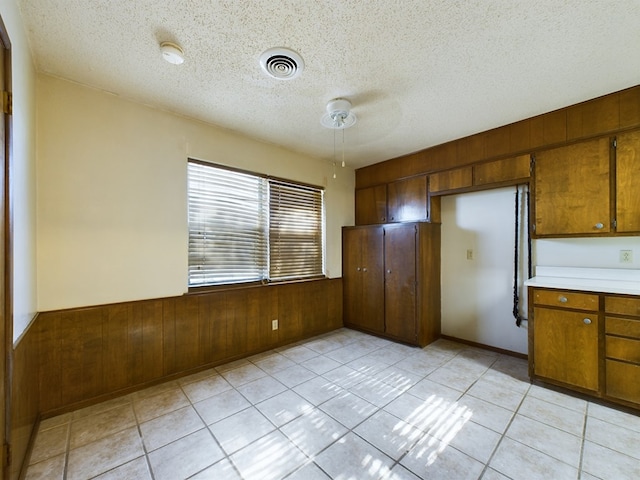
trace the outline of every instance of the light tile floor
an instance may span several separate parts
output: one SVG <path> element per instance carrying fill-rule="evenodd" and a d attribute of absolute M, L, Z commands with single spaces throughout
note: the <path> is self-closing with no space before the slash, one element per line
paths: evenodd
<path fill-rule="evenodd" d="M 291 480 L 437 479 L 614 480 L 640 479 L 640 417 L 530 384 L 525 361 L 441 339 L 421 350 L 346 329 L 341 330 L 190 376 L 41 422 L 25 479 L 57 479 L 252 480 L 286 479 Z"/>

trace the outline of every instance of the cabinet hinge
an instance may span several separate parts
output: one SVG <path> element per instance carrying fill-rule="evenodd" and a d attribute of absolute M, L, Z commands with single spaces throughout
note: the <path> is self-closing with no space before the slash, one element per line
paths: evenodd
<path fill-rule="evenodd" d="M 7 467 L 11 465 L 12 461 L 12 452 L 11 445 L 9 444 L 4 444 L 3 447 L 3 462 L 5 467 Z"/>
<path fill-rule="evenodd" d="M 617 228 L 617 221 L 618 220 L 614 219 L 612 221 L 612 226 L 614 229 Z"/>
<path fill-rule="evenodd" d="M 612 146 L 614 149 L 617 148 L 617 138 L 614 138 L 612 141 Z"/>
<path fill-rule="evenodd" d="M 534 174 L 533 173 L 535 167 L 535 164 L 536 160 L 535 155 L 532 154 L 530 157 L 530 174 Z"/>
<path fill-rule="evenodd" d="M 3 113 L 5 114 L 12 115 L 12 93 L 7 91 L 2 91 L 2 103 Z"/>
<path fill-rule="evenodd" d="M 536 230 L 536 225 L 534 222 L 532 225 L 532 231 L 535 232 Z"/>

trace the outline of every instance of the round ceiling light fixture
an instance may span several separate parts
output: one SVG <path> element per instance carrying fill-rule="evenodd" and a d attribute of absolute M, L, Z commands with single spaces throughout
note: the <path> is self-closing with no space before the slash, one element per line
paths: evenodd
<path fill-rule="evenodd" d="M 324 127 L 332 129 L 346 129 L 356 124 L 357 118 L 354 113 L 350 111 L 351 107 L 351 103 L 349 100 L 342 98 L 338 98 L 329 101 L 326 108 L 327 112 L 321 119 L 321 123 Z"/>
<path fill-rule="evenodd" d="M 299 76 L 302 72 L 304 68 L 304 62 L 301 56 L 296 52 L 287 48 L 281 47 L 277 47 L 266 50 L 260 57 L 260 64 L 263 70 L 270 76 L 276 79 L 283 80 L 290 80 Z"/>
<path fill-rule="evenodd" d="M 181 47 L 175 43 L 169 42 L 161 42 L 160 46 L 162 57 L 168 62 L 175 65 L 181 65 L 184 61 L 184 53 Z"/>

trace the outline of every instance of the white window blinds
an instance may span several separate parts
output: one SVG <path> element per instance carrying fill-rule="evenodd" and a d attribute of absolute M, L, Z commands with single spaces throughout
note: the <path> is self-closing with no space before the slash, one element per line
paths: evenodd
<path fill-rule="evenodd" d="M 269 236 L 270 252 L 270 278 L 279 280 L 319 276 L 323 274 L 323 234 L 322 230 L 323 202 L 323 190 L 316 188 L 296 185 L 270 179 L 269 186 L 270 198 L 269 202 L 270 216 Z"/>
<path fill-rule="evenodd" d="M 257 281 L 264 279 L 267 271 L 267 229 L 266 188 L 265 179 L 246 174 L 193 162 L 188 163 L 189 192 L 188 196 L 189 214 L 189 286 L 209 285 Z"/>
<path fill-rule="evenodd" d="M 233 170 L 198 161 L 190 160 L 188 164 L 189 252 L 189 283 L 190 287 L 271 280 L 282 280 L 320 276 L 324 274 L 323 189 L 280 180 L 276 180 Z"/>

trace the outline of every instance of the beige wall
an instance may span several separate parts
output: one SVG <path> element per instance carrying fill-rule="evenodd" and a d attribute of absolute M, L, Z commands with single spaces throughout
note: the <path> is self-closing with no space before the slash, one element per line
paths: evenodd
<path fill-rule="evenodd" d="M 11 42 L 12 60 L 13 126 L 11 195 L 13 211 L 13 249 L 12 253 L 14 274 L 13 283 L 13 316 L 14 320 L 13 337 L 15 341 L 26 329 L 36 312 L 36 203 L 35 177 L 36 153 L 36 89 L 36 75 L 26 36 L 18 9 L 14 1 L 2 1 L 0 5 L 0 14 L 7 29 Z"/>
<path fill-rule="evenodd" d="M 187 156 L 326 187 L 327 273 L 329 277 L 341 277 L 341 225 L 353 224 L 354 171 L 349 169 L 340 170 L 338 178 L 334 181 L 330 164 L 247 138 L 207 124 L 131 102 L 116 96 L 41 74 L 38 80 L 38 311 L 184 294 L 187 289 L 187 239 L 186 166 Z"/>

